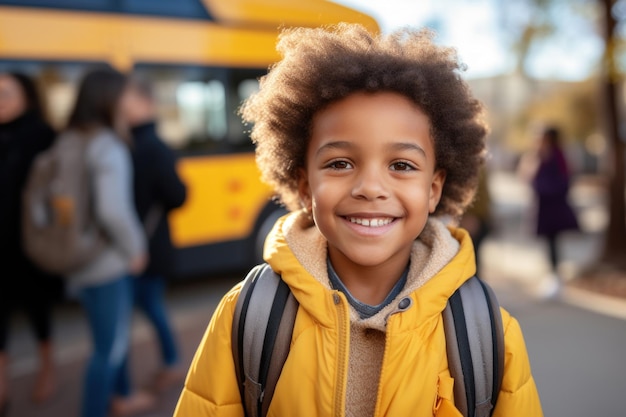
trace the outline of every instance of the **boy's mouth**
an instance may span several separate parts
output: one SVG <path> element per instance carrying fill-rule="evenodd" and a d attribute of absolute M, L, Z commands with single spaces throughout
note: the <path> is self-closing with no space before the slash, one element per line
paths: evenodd
<path fill-rule="evenodd" d="M 368 218 L 352 217 L 346 217 L 346 219 L 352 223 L 360 225 L 366 227 L 371 227 L 373 228 L 386 226 L 395 220 L 393 217 Z"/>

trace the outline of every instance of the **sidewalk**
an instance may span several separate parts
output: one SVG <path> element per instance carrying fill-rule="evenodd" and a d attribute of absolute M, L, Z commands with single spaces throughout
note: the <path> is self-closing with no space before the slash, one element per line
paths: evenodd
<path fill-rule="evenodd" d="M 516 298 L 530 297 L 541 298 L 549 296 L 555 285 L 548 261 L 546 243 L 532 235 L 532 221 L 530 215 L 530 190 L 510 173 L 493 173 L 490 185 L 492 194 L 496 231 L 485 242 L 481 250 L 484 277 L 506 302 L 515 302 Z M 603 244 L 603 231 L 607 224 L 606 195 L 596 178 L 580 178 L 573 186 L 571 194 L 572 203 L 578 214 L 582 231 L 563 234 L 559 242 L 561 259 L 559 274 L 565 282 L 558 298 L 572 305 L 614 317 L 626 319 L 626 278 L 614 274 L 605 276 L 605 291 L 597 285 L 586 285 L 576 280 L 579 273 L 597 259 Z M 616 288 L 624 291 L 615 292 Z"/>
<path fill-rule="evenodd" d="M 549 267 L 543 242 L 527 241 L 505 241 L 491 238 L 484 242 L 483 257 L 486 261 L 483 270 L 484 279 L 489 282 L 497 293 L 503 305 L 525 303 L 528 298 L 542 299 L 551 297 L 555 282 Z M 577 273 L 595 259 L 596 252 L 602 236 L 573 236 L 561 243 L 565 258 L 560 267 L 561 274 L 565 281 L 557 297 L 563 302 L 601 314 L 626 320 L 626 298 L 608 294 L 594 289 L 590 286 L 582 286 L 575 279 Z M 626 285 L 626 280 L 620 285 Z"/>
<path fill-rule="evenodd" d="M 55 347 L 58 371 L 59 390 L 52 400 L 44 405 L 36 405 L 30 401 L 30 394 L 35 381 L 35 374 L 37 367 L 35 346 L 29 327 L 20 319 L 15 323 L 9 346 L 11 356 L 10 373 L 11 402 L 8 417 L 77 417 L 82 391 L 82 381 L 86 360 L 91 349 L 88 330 L 82 309 L 76 305 L 71 304 L 60 307 L 55 316 Z M 177 286 L 169 291 L 167 301 L 171 315 L 172 323 L 179 341 L 181 360 L 181 367 L 187 369 L 214 310 L 222 295 L 230 289 L 239 278 L 235 277 L 209 279 L 204 282 L 192 282 Z M 135 314 L 133 325 L 131 356 L 131 373 L 135 388 L 141 388 L 149 384 L 159 365 L 159 353 L 151 328 L 142 316 Z M 171 417 L 182 387 L 182 383 L 169 390 L 158 398 L 158 409 L 138 417 Z"/>

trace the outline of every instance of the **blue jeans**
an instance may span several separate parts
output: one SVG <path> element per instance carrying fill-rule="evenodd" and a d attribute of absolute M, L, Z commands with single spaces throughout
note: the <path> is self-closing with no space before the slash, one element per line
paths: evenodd
<path fill-rule="evenodd" d="M 125 396 L 130 394 L 130 380 L 128 370 L 128 354 L 130 342 L 130 330 L 132 315 L 132 278 L 128 276 L 123 276 L 116 280 L 105 284 L 85 288 L 80 291 L 80 300 L 86 312 L 93 342 L 93 352 L 88 365 L 85 377 L 81 417 L 105 417 L 108 413 L 110 402 L 114 395 Z"/>
<path fill-rule="evenodd" d="M 147 317 L 154 327 L 159 341 L 163 363 L 168 367 L 177 364 L 179 359 L 177 347 L 173 333 L 167 315 L 164 301 L 165 281 L 162 276 L 152 275 L 141 275 L 133 280 L 134 286 L 135 305 L 146 314 Z"/>

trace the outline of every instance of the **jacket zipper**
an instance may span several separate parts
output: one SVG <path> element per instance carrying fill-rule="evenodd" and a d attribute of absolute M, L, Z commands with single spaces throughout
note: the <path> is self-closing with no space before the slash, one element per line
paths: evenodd
<path fill-rule="evenodd" d="M 338 348 L 337 353 L 338 363 L 337 378 L 335 388 L 335 409 L 333 415 L 336 417 L 343 417 L 345 409 L 345 387 L 347 375 L 346 365 L 348 357 L 346 337 L 347 337 L 347 321 L 345 309 L 342 302 L 341 296 L 336 291 L 333 295 L 333 300 L 337 309 L 338 319 Z"/>
<path fill-rule="evenodd" d="M 378 383 L 378 386 L 374 411 L 374 416 L 378 416 L 379 414 L 380 401 L 382 396 L 383 385 L 382 382 L 384 378 L 386 378 L 384 371 L 387 367 L 385 365 L 388 359 L 389 344 L 390 344 L 389 328 L 388 327 L 385 336 L 385 345 L 383 354 L 383 358 L 381 364 L 381 370 Z M 389 323 L 387 322 L 395 312 L 393 312 L 385 319 L 387 327 Z"/>

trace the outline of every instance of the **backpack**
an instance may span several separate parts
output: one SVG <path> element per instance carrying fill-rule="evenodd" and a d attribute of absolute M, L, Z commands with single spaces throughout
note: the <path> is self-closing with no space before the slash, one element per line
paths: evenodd
<path fill-rule="evenodd" d="M 262 417 L 266 416 L 278 379 L 289 352 L 293 328 L 298 307 L 298 303 L 285 282 L 266 263 L 254 267 L 247 276 L 236 304 L 232 330 L 232 348 L 236 373 L 246 417 Z M 501 386 L 504 366 L 504 337 L 501 314 L 497 300 L 491 288 L 475 276 L 468 280 L 450 297 L 443 313 L 449 368 L 453 379 L 464 383 L 454 383 L 455 405 L 465 417 L 488 417 L 493 413 Z"/>
<path fill-rule="evenodd" d="M 60 134 L 51 147 L 37 156 L 29 172 L 22 197 L 22 233 L 23 249 L 32 262 L 45 271 L 63 276 L 76 271 L 94 258 L 104 248 L 105 239 L 94 219 L 91 191 L 91 177 L 87 162 L 87 149 L 92 138 L 72 131 Z"/>

